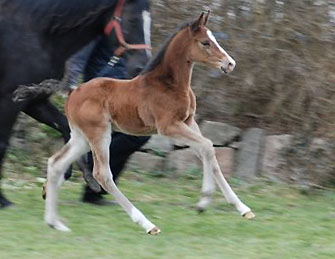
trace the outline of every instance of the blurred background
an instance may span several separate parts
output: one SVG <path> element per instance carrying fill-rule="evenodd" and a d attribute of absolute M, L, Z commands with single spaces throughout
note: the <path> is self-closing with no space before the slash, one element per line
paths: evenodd
<path fill-rule="evenodd" d="M 251 1 L 239 0 L 233 1 L 216 0 L 206 1 L 175 1 L 154 1 L 153 6 L 153 30 L 152 35 L 155 48 L 181 21 L 188 20 L 200 11 L 209 7 L 212 11 L 209 25 L 225 48 L 236 60 L 238 65 L 234 73 L 227 77 L 213 71 L 202 70 L 198 68 L 193 81 L 198 98 L 198 109 L 199 119 L 208 119 L 232 122 L 242 127 L 257 126 L 267 129 L 271 133 L 301 132 L 301 134 L 328 137 L 334 137 L 335 105 L 334 93 L 335 71 L 334 57 L 335 53 L 334 43 L 335 37 L 335 5 L 333 1 L 269 1 L 255 0 Z"/>
<path fill-rule="evenodd" d="M 276 152 L 281 155 L 280 172 L 286 180 L 297 181 L 312 178 L 315 183 L 329 186 L 335 182 L 335 65 L 335 2 L 326 0 L 310 1 L 241 0 L 231 1 L 218 0 L 208 1 L 164 1 L 158 0 L 151 3 L 153 53 L 157 52 L 161 45 L 179 24 L 197 17 L 200 11 L 208 9 L 212 10 L 209 26 L 224 48 L 238 62 L 235 71 L 228 76 L 223 75 L 218 71 L 196 66 L 193 75 L 192 85 L 197 97 L 197 119 L 200 124 L 205 120 L 227 123 L 242 130 L 237 139 L 243 137 L 243 131 L 249 128 L 261 128 L 265 136 L 290 135 L 288 139 L 279 137 L 280 147 Z M 54 131 L 22 115 L 16 127 L 16 132 L 12 138 L 12 157 L 7 165 L 7 171 L 13 166 L 13 159 L 25 150 L 37 149 L 33 153 L 46 157 L 52 153 L 54 141 L 48 138 L 49 134 L 54 137 L 59 136 Z M 46 158 L 42 159 L 37 155 L 32 163 L 27 163 L 29 169 L 33 163 L 39 173 L 45 166 Z M 54 101 L 62 109 L 63 99 L 55 96 Z M 158 147 L 157 153 L 165 152 Z M 264 138 L 262 146 L 267 145 Z M 44 143 L 52 141 L 51 145 Z"/>

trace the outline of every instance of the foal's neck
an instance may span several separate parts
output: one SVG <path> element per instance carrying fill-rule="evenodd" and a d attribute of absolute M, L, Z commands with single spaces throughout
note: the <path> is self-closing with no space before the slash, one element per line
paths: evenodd
<path fill-rule="evenodd" d="M 190 52 L 191 38 L 189 32 L 186 28 L 177 33 L 171 41 L 167 48 L 163 59 L 161 63 L 157 66 L 156 71 L 160 80 L 169 88 L 174 88 L 174 90 L 189 90 L 190 86 L 193 67 L 193 63 L 190 59 Z"/>

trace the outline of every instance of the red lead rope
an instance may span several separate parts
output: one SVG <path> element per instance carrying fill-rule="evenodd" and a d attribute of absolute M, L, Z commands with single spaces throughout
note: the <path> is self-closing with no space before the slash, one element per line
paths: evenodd
<path fill-rule="evenodd" d="M 129 44 L 125 41 L 120 22 L 121 21 L 121 17 L 125 0 L 119 0 L 116 7 L 112 18 L 106 26 L 104 30 L 105 35 L 109 35 L 113 30 L 114 29 L 118 41 L 119 41 L 120 45 L 115 51 L 115 56 L 120 56 L 127 50 L 136 50 L 147 49 L 151 49 L 151 46 L 146 44 Z"/>

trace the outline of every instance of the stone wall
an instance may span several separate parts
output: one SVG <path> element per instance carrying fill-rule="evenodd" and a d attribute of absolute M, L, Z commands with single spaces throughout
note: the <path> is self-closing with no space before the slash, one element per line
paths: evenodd
<path fill-rule="evenodd" d="M 260 176 L 271 181 L 280 181 L 297 183 L 302 185 L 335 186 L 335 142 L 328 138 L 311 138 L 307 135 L 297 134 L 268 135 L 265 130 L 258 128 L 251 128 L 244 130 L 226 123 L 204 121 L 199 125 L 203 135 L 213 142 L 219 164 L 223 173 L 227 177 L 235 177 L 247 181 L 252 181 Z M 155 173 L 161 176 L 177 177 L 186 173 L 191 176 L 202 171 L 202 166 L 200 161 L 187 146 L 165 137 L 154 135 L 149 142 L 130 158 L 127 165 L 127 170 L 135 170 Z M 20 116 L 11 139 L 11 150 L 18 156 L 12 162 L 11 155 L 7 160 L 6 170 L 15 172 L 23 170 L 16 161 L 23 161 L 21 166 L 26 166 L 30 168 L 34 166 L 44 173 L 46 159 L 62 145 L 62 141 L 55 141 L 55 138 L 51 137 L 47 127 L 41 128 L 36 128 L 36 122 L 26 116 Z M 28 155 L 30 160 L 25 160 Z"/>
<path fill-rule="evenodd" d="M 203 121 L 200 126 L 203 135 L 211 140 L 214 145 L 217 159 L 223 173 L 227 177 L 236 177 L 246 181 L 251 181 L 258 177 L 263 177 L 273 181 L 277 181 L 294 182 L 300 184 L 306 184 L 329 185 L 335 178 L 335 167 L 334 162 L 335 148 L 335 144 L 323 139 L 315 138 L 309 143 L 304 143 L 299 137 L 287 134 L 283 135 L 266 135 L 265 131 L 259 128 L 251 128 L 243 131 L 238 128 L 228 124 L 210 121 Z M 151 139 L 142 149 L 134 154 L 129 161 L 127 166 L 129 170 L 139 170 L 155 172 L 159 172 L 164 175 L 172 172 L 175 176 L 196 170 L 201 171 L 203 166 L 200 161 L 190 148 L 165 137 L 155 135 Z"/>

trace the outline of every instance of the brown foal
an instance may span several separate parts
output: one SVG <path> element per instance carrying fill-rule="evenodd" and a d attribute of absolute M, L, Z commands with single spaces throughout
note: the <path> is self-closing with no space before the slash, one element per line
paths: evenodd
<path fill-rule="evenodd" d="M 142 74 L 131 80 L 120 80 L 101 78 L 94 79 L 82 85 L 71 93 L 66 104 L 66 113 L 71 129 L 71 139 L 62 149 L 50 158 L 48 162 L 47 191 L 45 219 L 50 226 L 63 231 L 70 231 L 57 217 L 57 195 L 58 189 L 64 179 L 63 175 L 68 166 L 82 155 L 92 149 L 94 161 L 93 176 L 106 191 L 114 195 L 115 199 L 123 208 L 135 223 L 140 224 L 149 234 L 156 234 L 161 231 L 143 215 L 119 190 L 113 181 L 112 173 L 109 167 L 109 149 L 112 129 L 134 135 L 144 135 L 159 134 L 183 141 L 192 148 L 203 162 L 204 171 L 200 202 L 197 205 L 199 210 L 205 210 L 211 201 L 211 197 L 215 189 L 215 181 L 228 202 L 234 205 L 240 214 L 248 219 L 255 217 L 248 206 L 242 203 L 224 178 L 216 159 L 212 142 L 201 135 L 199 128 L 194 118 L 196 107 L 196 99 L 190 84 L 193 65 L 196 61 L 220 69 L 225 73 L 231 72 L 235 66 L 235 62 L 219 45 L 210 30 L 205 27 L 209 14 L 202 13 L 195 22 L 185 25 L 171 38 L 158 55 L 149 65 Z"/>

